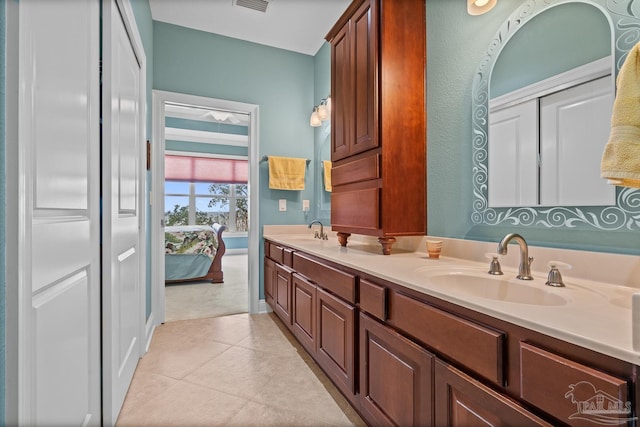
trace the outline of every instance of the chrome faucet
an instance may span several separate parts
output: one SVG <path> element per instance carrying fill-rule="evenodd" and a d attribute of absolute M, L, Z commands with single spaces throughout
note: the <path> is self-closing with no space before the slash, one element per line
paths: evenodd
<path fill-rule="evenodd" d="M 323 229 L 323 225 L 320 220 L 314 220 L 309 224 L 308 228 L 310 228 L 311 229 L 314 224 L 319 224 L 320 226 L 320 232 L 317 231 L 319 230 L 316 230 L 314 234 L 314 238 L 317 238 L 323 240 L 328 240 L 328 236 L 324 233 Z"/>
<path fill-rule="evenodd" d="M 507 254 L 507 246 L 511 240 L 513 240 L 518 243 L 520 251 L 520 257 L 519 272 L 516 278 L 523 280 L 533 280 L 530 269 L 533 258 L 528 256 L 528 246 L 525 240 L 521 235 L 514 233 L 509 233 L 499 243 L 497 249 L 498 254 L 503 255 Z"/>

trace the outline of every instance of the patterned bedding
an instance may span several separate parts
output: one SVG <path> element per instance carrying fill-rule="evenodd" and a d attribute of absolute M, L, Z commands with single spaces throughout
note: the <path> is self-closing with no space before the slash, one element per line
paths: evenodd
<path fill-rule="evenodd" d="M 165 254 L 203 254 L 213 258 L 218 247 L 217 235 L 212 226 L 200 225 L 194 226 L 173 226 L 165 227 Z"/>

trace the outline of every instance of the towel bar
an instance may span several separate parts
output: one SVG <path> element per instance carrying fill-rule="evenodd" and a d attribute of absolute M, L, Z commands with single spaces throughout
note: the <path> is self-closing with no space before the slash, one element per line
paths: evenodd
<path fill-rule="evenodd" d="M 260 162 L 263 162 L 268 160 L 268 155 L 267 157 L 266 155 L 261 158 Z M 306 163 L 308 164 L 312 161 L 310 159 L 306 159 Z"/>

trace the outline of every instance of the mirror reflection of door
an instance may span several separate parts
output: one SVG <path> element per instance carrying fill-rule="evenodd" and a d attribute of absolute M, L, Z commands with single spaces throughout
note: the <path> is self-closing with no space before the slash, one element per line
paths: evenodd
<path fill-rule="evenodd" d="M 171 281 L 165 285 L 165 321 L 172 321 L 248 312 L 248 262 L 247 257 L 249 221 L 248 208 L 249 187 L 248 178 L 248 134 L 249 114 L 171 103 L 165 103 L 165 166 L 164 211 L 165 231 L 171 231 L 171 237 L 191 235 L 186 231 L 197 229 L 195 236 L 205 236 L 200 243 L 206 250 L 177 257 L 165 254 L 165 279 Z M 213 254 L 209 248 L 211 242 L 210 226 L 222 225 L 226 227 L 222 234 L 226 249 L 222 259 L 223 283 L 212 283 L 208 280 L 198 280 L 202 272 L 206 273 L 216 249 L 212 246 Z"/>
<path fill-rule="evenodd" d="M 572 2 L 549 8 L 533 18 L 509 39 L 500 52 L 491 73 L 490 82 L 488 160 L 488 203 L 493 207 L 530 206 L 606 206 L 615 204 L 615 189 L 599 177 L 599 163 L 609 135 L 611 114 L 615 92 L 610 24 L 604 14 L 595 6 L 585 3 Z"/>

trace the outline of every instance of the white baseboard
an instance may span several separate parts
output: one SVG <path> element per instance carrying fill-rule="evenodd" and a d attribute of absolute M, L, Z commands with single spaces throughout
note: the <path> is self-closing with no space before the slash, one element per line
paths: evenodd
<path fill-rule="evenodd" d="M 148 352 L 153 334 L 155 330 L 156 325 L 155 324 L 154 317 L 153 313 L 152 313 L 147 320 L 145 327 L 145 340 L 144 355 Z"/>
<path fill-rule="evenodd" d="M 266 303 L 266 300 L 262 299 L 260 300 L 259 301 L 258 308 L 258 312 L 259 314 L 272 312 L 273 311 L 270 306 Z"/>

